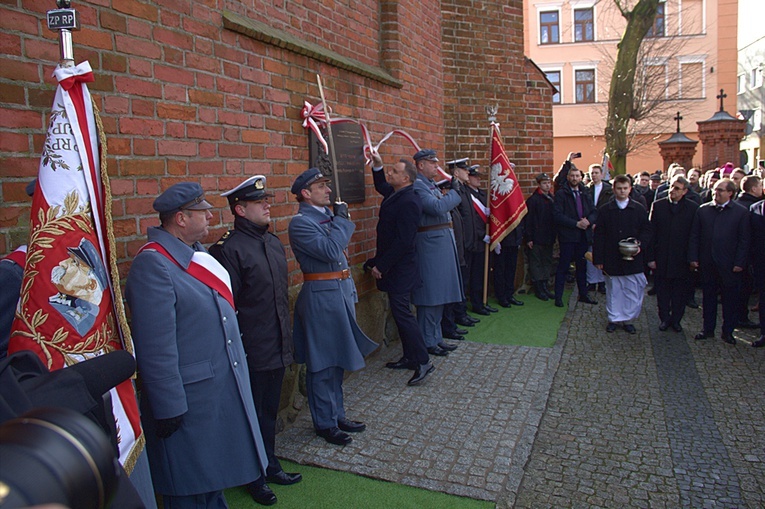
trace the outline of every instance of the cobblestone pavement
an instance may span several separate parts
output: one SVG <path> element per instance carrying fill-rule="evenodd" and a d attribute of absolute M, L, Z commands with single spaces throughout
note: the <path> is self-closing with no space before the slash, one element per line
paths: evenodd
<path fill-rule="evenodd" d="M 635 323 L 639 334 L 605 333 L 605 305 L 578 305 L 574 296 L 555 345 L 552 349 L 463 343 L 448 358 L 435 358 L 437 370 L 424 386 L 410 388 L 404 384 L 412 372 L 387 370 L 384 363 L 401 355 L 398 344 L 386 349 L 345 382 L 345 397 L 349 418 L 366 421 L 369 428 L 346 447 L 331 446 L 313 434 L 310 416 L 305 408 L 295 423 L 277 436 L 277 451 L 289 460 L 467 497 L 495 501 L 498 508 L 582 507 L 765 508 L 765 349 L 753 349 L 743 341 L 731 347 L 718 338 L 696 341 L 692 338 L 701 324 L 701 311 L 689 309 L 683 321 L 685 333 L 659 332 L 654 297 L 646 297 L 642 315 Z M 736 331 L 737 337 L 752 341 L 757 331 Z"/>

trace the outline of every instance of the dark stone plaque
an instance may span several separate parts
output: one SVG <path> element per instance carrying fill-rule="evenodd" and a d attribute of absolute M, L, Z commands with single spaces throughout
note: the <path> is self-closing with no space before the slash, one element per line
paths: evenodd
<path fill-rule="evenodd" d="M 348 203 L 362 203 L 365 199 L 365 190 L 364 173 L 365 169 L 364 140 L 360 125 L 352 123 L 332 124 L 338 171 L 341 199 Z M 332 191 L 331 199 L 334 203 L 336 195 L 335 182 L 330 155 L 324 153 L 324 149 L 313 132 L 309 130 L 309 157 L 310 167 L 318 167 L 324 175 L 333 180 L 330 184 Z M 329 145 L 329 140 L 325 129 L 322 129 L 322 134 Z"/>

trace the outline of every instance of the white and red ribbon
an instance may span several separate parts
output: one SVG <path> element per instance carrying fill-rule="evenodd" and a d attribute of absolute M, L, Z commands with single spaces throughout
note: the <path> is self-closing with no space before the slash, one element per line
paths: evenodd
<path fill-rule="evenodd" d="M 475 195 L 471 194 L 471 198 L 473 206 L 476 211 L 483 221 L 483 222 L 487 224 L 490 213 L 489 207 L 485 206 Z"/>

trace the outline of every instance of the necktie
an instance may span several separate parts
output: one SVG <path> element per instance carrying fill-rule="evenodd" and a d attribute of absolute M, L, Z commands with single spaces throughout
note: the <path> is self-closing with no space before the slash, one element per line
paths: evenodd
<path fill-rule="evenodd" d="M 576 203 L 576 207 L 578 216 L 580 219 L 584 216 L 582 203 L 580 193 L 578 190 L 575 190 L 574 193 Z"/>

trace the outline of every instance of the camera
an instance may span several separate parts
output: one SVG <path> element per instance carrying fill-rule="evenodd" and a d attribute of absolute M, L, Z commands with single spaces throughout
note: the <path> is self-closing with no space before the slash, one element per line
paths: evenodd
<path fill-rule="evenodd" d="M 582 153 L 581 152 L 577 152 L 572 155 L 572 159 L 575 158 L 580 158 L 582 157 Z"/>
<path fill-rule="evenodd" d="M 36 408 L 17 418 L 7 421 L 0 426 L 0 477 L 0 509 L 24 507 L 47 503 L 59 503 L 73 509 L 103 508 L 107 507 L 116 490 L 121 470 L 113 446 L 104 432 L 91 420 L 73 410 L 65 408 Z"/>

